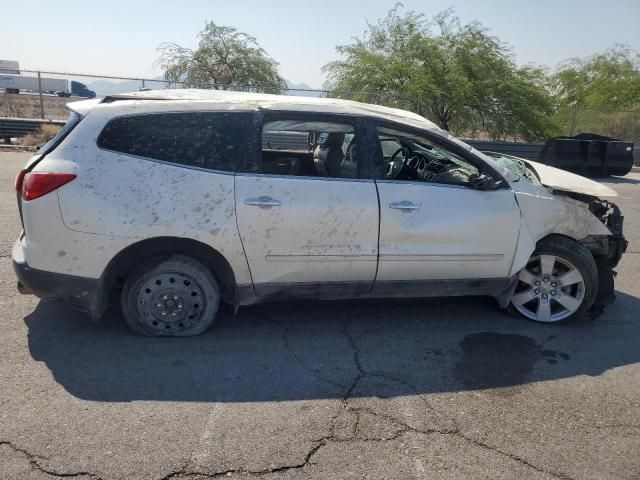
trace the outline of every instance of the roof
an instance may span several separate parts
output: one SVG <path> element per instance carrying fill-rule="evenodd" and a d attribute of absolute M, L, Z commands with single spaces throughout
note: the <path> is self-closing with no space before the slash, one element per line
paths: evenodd
<path fill-rule="evenodd" d="M 236 109 L 257 110 L 257 109 L 276 110 L 312 111 L 326 113 L 347 114 L 380 118 L 397 121 L 421 128 L 432 130 L 440 130 L 434 123 L 419 115 L 409 111 L 341 99 L 265 94 L 249 92 L 238 92 L 202 89 L 164 89 L 162 90 L 152 90 L 113 95 L 105 98 L 103 101 L 123 100 L 142 101 L 165 101 L 169 102 L 180 101 L 232 106 Z M 81 109 L 82 105 L 69 104 L 70 108 L 77 110 Z"/>
<path fill-rule="evenodd" d="M 419 115 L 410 111 L 341 99 L 277 95 L 248 92 L 240 92 L 200 89 L 164 89 L 143 91 L 114 95 L 99 99 L 84 100 L 70 103 L 66 106 L 81 115 L 85 115 L 94 107 L 107 109 L 120 105 L 128 114 L 139 108 L 146 113 L 163 111 L 220 109 L 240 111 L 273 110 L 307 112 L 316 112 L 370 117 L 393 121 L 436 133 L 436 134 L 481 157 L 504 177 L 509 178 L 509 171 L 490 158 L 440 128 L 434 123 Z"/>

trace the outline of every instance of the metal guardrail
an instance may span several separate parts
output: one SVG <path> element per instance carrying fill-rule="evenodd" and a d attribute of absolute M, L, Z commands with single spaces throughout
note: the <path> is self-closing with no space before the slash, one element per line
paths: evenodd
<path fill-rule="evenodd" d="M 43 125 L 52 124 L 61 126 L 65 124 L 65 121 L 54 120 L 36 119 L 12 118 L 0 118 L 0 138 L 8 139 L 12 137 L 19 137 L 38 131 Z"/>
<path fill-rule="evenodd" d="M 537 161 L 544 145 L 543 143 L 528 143 L 512 142 L 490 141 L 464 140 L 464 141 L 478 150 L 485 151 L 491 151 L 510 155 L 530 160 Z"/>

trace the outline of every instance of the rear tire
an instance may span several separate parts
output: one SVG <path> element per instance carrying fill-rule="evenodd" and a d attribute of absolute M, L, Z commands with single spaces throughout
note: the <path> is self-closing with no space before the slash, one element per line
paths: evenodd
<path fill-rule="evenodd" d="M 123 312 L 126 322 L 133 331 L 141 335 L 150 336 L 192 336 L 200 334 L 207 330 L 215 320 L 220 300 L 220 290 L 217 280 L 209 269 L 197 260 L 184 255 L 174 255 L 167 259 L 156 258 L 144 263 L 130 274 L 124 285 L 121 298 Z"/>
<path fill-rule="evenodd" d="M 597 265 L 590 251 L 575 241 L 565 237 L 553 236 L 541 240 L 524 269 L 520 272 L 518 284 L 509 306 L 510 312 L 534 321 L 545 323 L 558 323 L 583 318 L 596 300 L 599 282 Z"/>

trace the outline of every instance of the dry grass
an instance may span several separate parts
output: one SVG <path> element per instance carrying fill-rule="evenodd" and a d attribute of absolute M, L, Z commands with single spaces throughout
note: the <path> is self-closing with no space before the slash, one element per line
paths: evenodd
<path fill-rule="evenodd" d="M 38 95 L 22 94 L 7 94 L 0 91 L 0 117 L 35 118 L 40 118 L 40 107 Z M 59 97 L 51 95 L 45 95 L 43 98 L 43 103 L 45 118 L 49 119 L 66 120 L 69 114 L 66 104 L 72 102 L 77 101 L 79 97 Z"/>
<path fill-rule="evenodd" d="M 51 137 L 57 133 L 61 126 L 57 125 L 49 124 L 51 125 L 44 125 L 37 131 L 26 135 L 26 136 L 19 138 L 18 142 L 20 145 L 31 146 L 40 146 L 47 142 Z"/>

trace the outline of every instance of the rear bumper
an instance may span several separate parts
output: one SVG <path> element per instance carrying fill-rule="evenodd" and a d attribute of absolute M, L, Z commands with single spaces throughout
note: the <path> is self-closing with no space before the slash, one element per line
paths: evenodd
<path fill-rule="evenodd" d="M 94 279 L 68 275 L 31 268 L 26 262 L 22 254 L 22 248 L 18 240 L 14 245 L 12 253 L 13 266 L 18 280 L 18 289 L 21 294 L 32 294 L 42 298 L 64 303 L 78 310 L 86 312 L 94 319 L 99 318 L 101 311 L 101 292 L 99 279 Z"/>

